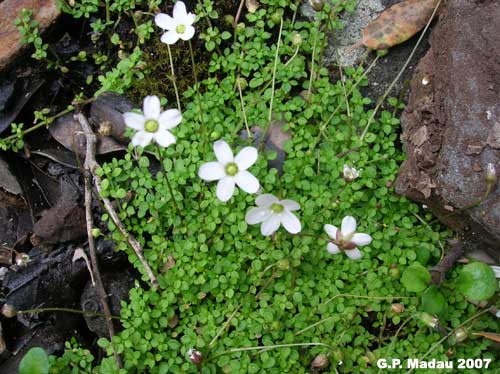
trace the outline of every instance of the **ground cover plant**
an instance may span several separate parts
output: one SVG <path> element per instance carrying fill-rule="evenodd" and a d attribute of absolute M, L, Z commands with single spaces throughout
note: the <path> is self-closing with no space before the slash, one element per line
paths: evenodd
<path fill-rule="evenodd" d="M 162 74 L 145 57 L 140 44 L 114 68 L 101 76 L 98 93 L 110 90 L 122 93 L 134 92 L 138 110 L 124 114 L 131 141 L 126 154 L 105 164 L 97 172 L 102 179 L 102 194 L 115 200 L 123 224 L 138 240 L 160 286 L 152 287 L 149 276 L 124 237 L 107 214 L 101 216 L 118 247 L 143 276 L 122 306 L 120 318 L 123 329 L 114 338 L 97 341 L 107 354 L 100 362 L 73 340 L 62 357 L 46 358 L 38 351 L 34 360 L 50 360 L 50 373 L 235 373 L 380 372 L 376 365 L 378 358 L 492 359 L 489 370 L 499 369 L 488 339 L 470 334 L 474 331 L 498 331 L 498 322 L 485 306 L 470 302 L 492 300 L 498 284 L 480 262 L 458 267 L 451 272 L 439 287 L 431 286 L 428 268 L 442 259 L 450 232 L 432 222 L 432 215 L 393 191 L 392 185 L 404 156 L 399 139 L 398 100 L 392 98 L 382 111 L 374 113 L 374 98 L 363 97 L 360 88 L 369 84 L 364 66 L 328 70 L 321 62 L 328 31 L 340 32 L 339 14 L 354 9 L 356 1 L 323 1 L 314 23 L 298 17 L 299 0 L 263 0 L 251 3 L 241 16 L 218 14 L 217 2 L 206 0 L 194 4 L 149 2 L 151 10 L 159 6 L 164 15 L 144 14 L 134 30 L 163 57 L 193 65 L 192 83 L 188 88 L 174 69 Z M 76 0 L 67 10 L 78 18 L 99 11 L 100 2 Z M 201 37 L 210 56 L 204 72 L 199 71 L 192 42 Z M 129 0 L 106 3 L 106 14 L 135 8 Z M 289 139 L 282 144 L 284 155 L 265 141 L 276 132 Z M 169 87 L 169 96 L 158 84 L 146 85 L 152 80 L 165 80 Z M 479 294 L 473 292 L 475 281 L 485 285 Z M 113 353 L 121 355 L 123 367 L 118 367 Z M 108 27 L 109 17 L 99 27 Z"/>

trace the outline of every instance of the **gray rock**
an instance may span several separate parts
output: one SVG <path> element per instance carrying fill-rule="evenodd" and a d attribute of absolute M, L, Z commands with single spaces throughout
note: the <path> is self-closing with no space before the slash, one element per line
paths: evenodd
<path fill-rule="evenodd" d="M 480 248 L 486 249 L 498 262 L 500 258 L 500 190 L 497 185 L 485 200 L 481 201 L 486 189 L 486 165 L 493 162 L 500 171 L 500 148 L 497 143 L 500 119 L 500 67 L 498 60 L 500 25 L 500 3 L 496 1 L 484 1 L 476 4 L 466 0 L 450 0 L 430 40 L 432 47 L 418 65 L 412 82 L 410 99 L 402 118 L 407 159 L 402 166 L 396 184 L 398 192 L 429 206 L 440 219 L 463 234 L 463 240 Z"/>
<path fill-rule="evenodd" d="M 372 20 L 378 16 L 385 8 L 380 0 L 359 0 L 356 8 L 353 13 L 344 12 L 340 17 L 344 29 L 340 30 L 334 39 L 333 35 L 329 36 L 329 43 L 324 52 L 323 60 L 326 65 L 337 64 L 335 48 L 336 46 L 338 50 L 340 66 L 353 66 L 357 64 L 365 51 L 364 47 L 357 48 L 347 53 L 350 48 L 361 39 L 362 31 L 368 24 Z M 314 20 L 316 13 L 309 3 L 305 2 L 301 7 L 301 14 L 310 20 Z M 335 38 L 337 45 L 335 46 Z"/>

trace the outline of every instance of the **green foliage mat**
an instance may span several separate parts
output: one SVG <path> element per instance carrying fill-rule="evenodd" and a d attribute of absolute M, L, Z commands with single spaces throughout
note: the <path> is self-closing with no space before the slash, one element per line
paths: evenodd
<path fill-rule="evenodd" d="M 195 348 L 203 354 L 202 373 L 308 373 L 312 359 L 323 352 L 331 362 L 326 372 L 375 373 L 378 358 L 421 358 L 443 335 L 418 322 L 418 299 L 400 284 L 400 273 L 416 260 L 425 266 L 438 262 L 447 231 L 427 223 L 433 216 L 394 192 L 393 183 L 404 156 L 398 141 L 400 131 L 399 120 L 388 110 L 377 115 L 363 141 L 359 138 L 371 114 L 371 100 L 362 96 L 359 88 L 368 84 L 361 67 L 343 69 L 343 79 L 333 79 L 338 70 L 329 71 L 320 64 L 326 29 L 339 28 L 339 21 L 327 6 L 316 22 L 303 22 L 294 17 L 295 1 L 262 0 L 259 10 L 242 18 L 244 24 L 230 40 L 219 42 L 222 54 L 214 51 L 208 66 L 210 76 L 199 84 L 200 101 L 194 86 L 181 95 L 183 122 L 173 130 L 177 143 L 163 151 L 163 169 L 154 176 L 151 171 L 156 157 L 131 147 L 125 157 L 104 164 L 100 173 L 106 181 L 104 194 L 116 199 L 124 226 L 139 239 L 160 284 L 159 290 L 152 290 L 137 258 L 106 214 L 104 218 L 115 240 L 143 276 L 141 285 L 130 291 L 130 301 L 122 304 L 121 321 L 124 329 L 111 341 L 100 339 L 99 344 L 109 356 L 94 370 L 88 360 L 68 360 L 73 348 L 61 359 L 54 360 L 52 372 L 64 373 L 81 362 L 78 372 L 121 373 L 196 373 L 199 369 L 189 360 L 188 349 Z M 249 126 L 268 131 L 271 101 L 273 122 L 283 122 L 292 139 L 285 144 L 286 158 L 281 175 L 266 164 L 277 156 L 275 152 L 259 152 L 259 160 L 250 170 L 259 180 L 264 192 L 299 201 L 303 235 L 290 235 L 281 228 L 274 237 L 262 237 L 258 226 L 246 226 L 244 215 L 255 203 L 255 196 L 238 191 L 225 205 L 215 198 L 215 184 L 202 181 L 196 174 L 201 164 L 215 159 L 211 144 L 218 139 L 225 139 L 235 151 L 250 143 L 239 135 L 246 132 L 245 115 Z M 323 224 L 339 225 L 346 214 L 357 218 L 359 231 L 371 234 L 373 242 L 362 248 L 363 258 L 355 262 L 343 254 L 329 255 Z M 440 344 L 425 358 L 447 359 L 446 352 L 452 350 L 455 358 L 493 358 L 487 339 L 473 337 L 458 345 Z M 445 283 L 440 289 L 449 305 L 440 322 L 453 329 L 479 310 Z M 498 331 L 498 324 L 492 317 L 484 316 L 474 322 L 474 330 Z M 344 163 L 361 171 L 360 177 L 348 184 L 342 177 Z M 113 349 L 122 356 L 125 368 L 120 371 L 114 366 Z M 181 215 L 177 215 L 166 180 L 168 174 Z M 276 68 L 275 60 L 281 16 L 283 23 Z M 393 303 L 405 305 L 402 314 L 390 311 Z M 172 49 L 183 49 L 188 57 L 188 46 L 179 41 Z M 291 43 L 296 33 L 300 33 L 302 44 Z M 196 25 L 198 32 L 206 26 L 203 18 Z M 175 101 L 167 103 L 166 108 L 175 108 Z M 239 94 L 237 78 L 242 88 L 242 101 Z M 155 71 L 144 72 L 154 78 Z M 347 5 L 338 5 L 337 13 Z M 272 83 L 275 70 L 275 90 Z"/>

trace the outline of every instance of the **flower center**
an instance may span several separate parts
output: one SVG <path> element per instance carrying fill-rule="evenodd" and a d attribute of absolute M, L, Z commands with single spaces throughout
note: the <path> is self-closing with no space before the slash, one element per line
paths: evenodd
<path fill-rule="evenodd" d="M 284 206 L 280 204 L 276 203 L 273 203 L 270 208 L 273 213 L 282 213 L 284 209 Z"/>
<path fill-rule="evenodd" d="M 185 32 L 186 28 L 186 26 L 182 24 L 178 24 L 176 28 L 176 32 L 179 34 L 183 34 Z"/>
<path fill-rule="evenodd" d="M 145 129 L 147 132 L 154 133 L 158 131 L 159 125 L 158 121 L 153 119 L 148 119 L 145 123 Z"/>
<path fill-rule="evenodd" d="M 225 168 L 225 171 L 227 175 L 231 176 L 235 176 L 238 172 L 239 171 L 238 167 L 236 163 L 228 163 Z"/>

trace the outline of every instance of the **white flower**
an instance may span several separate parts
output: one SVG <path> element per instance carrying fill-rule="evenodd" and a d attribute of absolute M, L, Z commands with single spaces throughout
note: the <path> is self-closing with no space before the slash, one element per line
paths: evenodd
<path fill-rule="evenodd" d="M 173 13 L 173 17 L 163 13 L 160 13 L 155 16 L 155 21 L 156 25 L 165 30 L 167 30 L 161 37 L 161 42 L 171 45 L 176 43 L 179 38 L 186 41 L 190 39 L 194 36 L 195 30 L 193 26 L 196 17 L 195 14 L 187 13 L 185 4 L 181 1 L 177 1 L 174 6 Z"/>
<path fill-rule="evenodd" d="M 161 112 L 160 101 L 157 96 L 148 96 L 144 99 L 143 108 L 143 114 L 139 114 L 131 112 L 124 113 L 124 121 L 127 126 L 137 131 L 132 140 L 132 145 L 137 146 L 145 147 L 154 139 L 160 146 L 167 147 L 176 142 L 176 139 L 169 130 L 177 126 L 182 120 L 182 114 L 176 109 L 171 109 Z"/>
<path fill-rule="evenodd" d="M 372 239 L 370 235 L 363 233 L 355 233 L 357 225 L 355 218 L 351 216 L 346 216 L 342 221 L 341 228 L 339 231 L 335 226 L 328 224 L 324 224 L 324 230 L 332 240 L 332 241 L 327 244 L 327 251 L 332 254 L 339 253 L 341 250 L 345 252 L 348 257 L 355 260 L 362 258 L 362 252 L 356 247 L 371 244 Z"/>
<path fill-rule="evenodd" d="M 353 167 L 349 167 L 349 166 L 345 164 L 343 168 L 343 175 L 344 179 L 348 182 L 350 182 L 359 177 L 360 174 L 358 170 Z"/>
<path fill-rule="evenodd" d="M 198 172 L 199 177 L 207 181 L 213 181 L 218 180 L 216 192 L 217 197 L 221 202 L 226 202 L 233 196 L 235 188 L 235 184 L 247 193 L 255 193 L 259 190 L 260 186 L 259 182 L 256 177 L 246 170 L 256 162 L 258 155 L 257 149 L 249 146 L 244 148 L 234 157 L 231 149 L 227 143 L 223 140 L 217 140 L 213 146 L 217 161 L 204 163 L 200 168 Z"/>
<path fill-rule="evenodd" d="M 301 231 L 301 224 L 298 218 L 291 212 L 300 209 L 300 205 L 296 201 L 287 199 L 281 200 L 271 194 L 258 195 L 256 202 L 257 207 L 250 209 L 245 216 L 246 223 L 251 225 L 261 223 L 261 231 L 262 235 L 267 236 L 271 235 L 278 230 L 281 224 L 290 233 L 295 234 Z"/>

